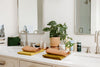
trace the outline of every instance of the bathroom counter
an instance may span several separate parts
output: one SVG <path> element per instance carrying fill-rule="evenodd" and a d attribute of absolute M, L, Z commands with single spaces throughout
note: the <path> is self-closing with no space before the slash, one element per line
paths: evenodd
<path fill-rule="evenodd" d="M 1 46 L 0 49 L 0 56 L 10 57 L 11 58 L 15 58 L 21 61 L 26 61 L 39 63 L 53 66 L 54 67 L 100 67 L 100 55 L 98 54 L 99 55 L 93 54 L 81 53 L 73 52 L 71 53 L 72 54 L 62 60 L 55 60 L 42 57 L 43 54 L 47 54 L 46 53 L 45 51 L 35 55 L 31 56 L 21 55 L 17 54 L 18 51 L 22 51 L 21 50 L 22 47 L 9 47 Z"/>

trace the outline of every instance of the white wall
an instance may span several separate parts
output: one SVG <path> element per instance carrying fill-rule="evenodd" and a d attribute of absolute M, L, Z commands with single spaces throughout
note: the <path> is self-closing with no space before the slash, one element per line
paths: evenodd
<path fill-rule="evenodd" d="M 49 21 L 54 20 L 58 22 L 56 23 L 62 23 L 62 25 L 65 21 L 68 27 L 68 31 L 67 31 L 70 36 L 77 42 L 78 41 L 82 42 L 82 45 L 89 46 L 90 46 L 92 50 L 90 51 L 94 52 L 95 46 L 94 39 L 94 35 L 75 35 L 74 32 L 74 0 L 44 0 L 44 7 L 43 16 L 44 16 L 43 18 L 44 26 L 48 26 L 46 25 Z M 6 33 L 8 33 L 7 37 L 9 35 L 18 33 L 17 31 L 18 29 L 16 25 L 17 25 L 17 17 L 16 13 L 17 15 L 16 10 L 17 12 L 16 7 L 17 7 L 16 4 L 17 3 L 16 0 L 0 0 L 0 22 L 4 22 L 7 23 L 7 22 L 9 23 L 5 25 L 7 25 Z M 48 43 L 49 45 L 49 35 L 47 32 L 46 34 L 38 35 L 29 35 L 29 43 L 32 42 L 40 42 L 40 40 L 42 40 Z M 22 38 L 23 42 L 25 39 L 26 38 Z"/>
<path fill-rule="evenodd" d="M 13 35 L 18 35 L 18 29 L 17 16 L 17 5 L 16 7 L 17 3 L 17 0 L 0 0 L 0 24 L 4 24 L 5 26 L 5 33 L 6 37 Z"/>
<path fill-rule="evenodd" d="M 45 27 L 47 23 L 52 20 L 56 20 L 58 24 L 59 23 L 64 23 L 65 21 L 68 27 L 68 31 L 67 31 L 70 36 L 77 42 L 78 41 L 82 42 L 82 45 L 86 46 L 90 46 L 93 52 L 94 50 L 94 45 L 95 47 L 94 40 L 94 36 L 90 35 L 75 35 L 74 32 L 74 0 L 44 0 L 44 19 Z"/>
<path fill-rule="evenodd" d="M 6 36 L 9 36 L 18 34 L 18 30 L 17 17 L 17 5 L 16 7 L 17 3 L 17 0 L 0 0 L 0 24 L 5 24 L 5 30 Z"/>
<path fill-rule="evenodd" d="M 58 21 L 56 22 L 58 23 L 62 23 L 63 25 L 64 21 L 66 23 L 68 27 L 68 31 L 67 31 L 70 36 L 75 40 L 76 43 L 77 41 L 82 42 L 82 45 L 86 46 L 90 46 L 91 47 L 91 51 L 94 52 L 95 48 L 94 37 L 94 35 L 75 35 L 74 32 L 74 0 L 44 0 L 44 9 L 43 14 L 44 18 L 43 16 L 44 20 L 43 18 L 44 26 L 47 26 L 47 23 L 52 20 Z M 29 42 L 40 42 L 40 40 L 42 40 L 48 43 L 49 45 L 49 34 L 47 33 L 44 35 L 29 35 Z"/>

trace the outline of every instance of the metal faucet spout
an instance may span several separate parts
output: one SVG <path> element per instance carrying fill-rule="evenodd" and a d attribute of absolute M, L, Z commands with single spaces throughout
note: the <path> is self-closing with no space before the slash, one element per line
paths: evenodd
<path fill-rule="evenodd" d="M 96 52 L 94 53 L 99 54 L 99 33 L 100 31 L 96 31 L 95 33 L 95 37 L 96 47 Z"/>

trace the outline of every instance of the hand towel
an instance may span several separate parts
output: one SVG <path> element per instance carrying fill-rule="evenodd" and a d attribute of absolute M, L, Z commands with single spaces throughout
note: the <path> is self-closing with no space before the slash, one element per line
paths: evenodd
<path fill-rule="evenodd" d="M 31 46 L 26 46 L 22 48 L 23 51 L 28 52 L 36 52 L 40 50 L 40 48 L 30 47 Z"/>
<path fill-rule="evenodd" d="M 18 52 L 18 54 L 31 56 L 42 52 L 45 50 L 43 49 L 39 50 L 41 51 L 35 52 L 28 52 L 22 51 Z"/>
<path fill-rule="evenodd" d="M 69 53 L 63 50 L 59 50 L 51 48 L 50 48 L 46 50 L 47 54 L 51 54 L 58 55 L 66 57 L 68 54 Z"/>

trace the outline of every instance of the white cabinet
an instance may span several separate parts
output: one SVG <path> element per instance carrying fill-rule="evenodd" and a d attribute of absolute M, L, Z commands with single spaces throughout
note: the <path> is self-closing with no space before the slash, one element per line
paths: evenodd
<path fill-rule="evenodd" d="M 20 67 L 52 67 L 52 66 L 41 64 L 35 63 L 24 61 L 20 61 Z"/>
<path fill-rule="evenodd" d="M 6 57 L 1 57 L 0 55 L 0 67 L 18 67 L 18 63 L 17 59 L 8 58 Z"/>

